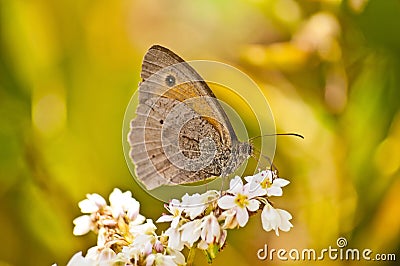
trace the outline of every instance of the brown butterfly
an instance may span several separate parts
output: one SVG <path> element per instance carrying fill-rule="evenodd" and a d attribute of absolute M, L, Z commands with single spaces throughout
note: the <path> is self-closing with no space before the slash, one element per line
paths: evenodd
<path fill-rule="evenodd" d="M 158 45 L 154 45 L 147 52 L 144 57 L 141 74 L 142 81 L 139 85 L 139 103 L 136 110 L 136 118 L 132 120 L 128 140 L 131 148 L 130 156 L 136 167 L 137 178 L 150 190 L 163 185 L 185 184 L 200 181 L 217 176 L 226 176 L 234 172 L 253 152 L 253 146 L 248 142 L 239 141 L 229 120 L 221 105 L 207 84 L 197 72 L 180 57 L 168 49 Z"/>

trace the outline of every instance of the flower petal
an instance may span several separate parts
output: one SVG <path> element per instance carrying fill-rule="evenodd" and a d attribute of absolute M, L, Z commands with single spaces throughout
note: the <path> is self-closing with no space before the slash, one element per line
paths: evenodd
<path fill-rule="evenodd" d="M 99 209 L 99 207 L 95 202 L 88 199 L 84 199 L 78 203 L 78 205 L 82 213 L 93 213 L 98 211 Z"/>
<path fill-rule="evenodd" d="M 172 221 L 174 217 L 171 215 L 163 215 L 157 219 L 156 222 L 157 223 L 166 222 L 170 222 Z"/>
<path fill-rule="evenodd" d="M 214 243 L 212 242 L 217 242 L 220 236 L 221 230 L 219 223 L 217 219 L 214 215 L 213 213 L 212 213 L 205 217 L 204 218 L 204 219 L 201 226 L 202 226 L 201 237 L 203 240 L 209 244 Z"/>
<path fill-rule="evenodd" d="M 271 205 L 267 204 L 263 209 L 262 213 L 261 214 L 262 224 L 263 228 L 265 231 L 269 231 L 278 227 L 278 218 L 280 221 L 280 218 L 276 211 Z"/>
<path fill-rule="evenodd" d="M 204 240 L 200 240 L 198 244 L 197 243 L 197 248 L 198 248 L 202 250 L 206 250 L 208 247 L 208 242 L 207 244 Z"/>
<path fill-rule="evenodd" d="M 74 219 L 73 222 L 75 225 L 74 229 L 73 230 L 73 234 L 77 236 L 87 234 L 91 229 L 92 222 L 90 216 L 88 215 L 82 215 L 84 216 L 80 216 Z"/>
<path fill-rule="evenodd" d="M 114 188 L 114 190 L 110 193 L 109 198 L 110 204 L 112 205 L 118 203 L 119 203 L 120 199 L 122 196 L 122 191 L 120 189 L 116 188 Z"/>
<path fill-rule="evenodd" d="M 182 241 L 181 240 L 181 235 L 177 228 L 174 228 L 170 227 L 165 231 L 165 235 L 169 236 L 168 237 L 168 247 L 181 251 L 182 250 L 184 246 Z"/>
<path fill-rule="evenodd" d="M 278 212 L 281 218 L 281 224 L 279 225 L 279 229 L 285 232 L 288 232 L 293 225 L 291 224 L 289 220 L 293 218 L 292 217 L 290 213 L 286 211 L 281 209 L 277 209 Z"/>
<path fill-rule="evenodd" d="M 249 176 L 245 177 L 245 179 L 248 183 L 249 184 L 245 184 L 249 187 L 249 192 L 252 193 L 260 188 L 260 183 L 263 181 L 264 177 L 263 175 L 262 177 L 262 172 L 261 172 L 251 176 Z"/>
<path fill-rule="evenodd" d="M 180 227 L 180 230 L 182 230 L 182 234 L 181 238 L 183 242 L 185 242 L 189 243 L 189 246 L 192 247 L 194 243 L 195 242 L 199 239 L 201 232 L 201 220 L 197 219 L 193 221 L 191 221 L 186 223 Z"/>
<path fill-rule="evenodd" d="M 100 206 L 105 206 L 107 204 L 104 198 L 100 195 L 96 193 L 92 193 L 94 194 L 87 194 L 87 198 L 91 201 L 95 203 L 97 206 L 102 207 Z"/>
<path fill-rule="evenodd" d="M 273 185 L 276 185 L 280 187 L 283 187 L 289 184 L 291 182 L 287 180 L 282 178 L 277 178 L 273 181 Z"/>
<path fill-rule="evenodd" d="M 181 217 L 179 216 L 181 215 L 177 216 L 173 218 L 171 223 L 171 227 L 176 228 L 178 227 L 180 219 Z"/>
<path fill-rule="evenodd" d="M 145 261 L 146 265 L 147 266 L 152 266 L 154 264 L 155 258 L 155 254 L 149 254 L 151 255 L 147 256 Z"/>
<path fill-rule="evenodd" d="M 236 208 L 232 208 L 223 212 L 222 213 L 219 218 L 223 220 L 225 220 L 223 225 L 222 228 L 227 229 L 232 229 L 238 226 L 238 223 L 236 217 Z"/>
<path fill-rule="evenodd" d="M 141 235 L 151 235 L 155 234 L 155 231 L 157 228 L 154 224 L 152 220 L 153 219 L 148 219 L 145 221 L 147 222 L 140 225 L 130 225 L 130 231 L 134 236 Z"/>
<path fill-rule="evenodd" d="M 180 207 L 181 205 L 180 201 L 176 199 L 172 199 L 170 202 L 169 206 L 172 207 Z"/>
<path fill-rule="evenodd" d="M 253 179 L 253 176 L 245 176 L 244 178 L 247 183 L 251 183 Z"/>
<path fill-rule="evenodd" d="M 243 186 L 243 182 L 239 176 L 235 176 L 230 182 L 230 187 L 229 192 L 236 194 L 242 191 Z"/>
<path fill-rule="evenodd" d="M 178 265 L 185 265 L 185 258 L 183 254 L 179 251 L 173 249 L 167 248 L 167 254 L 168 254 L 174 257 L 173 258 L 174 262 Z"/>
<path fill-rule="evenodd" d="M 270 196 L 282 196 L 283 192 L 281 188 L 277 186 L 273 186 L 267 189 L 267 195 Z"/>
<path fill-rule="evenodd" d="M 103 265 L 112 265 L 116 256 L 116 253 L 110 248 L 105 248 L 100 251 L 100 253 L 98 259 L 100 263 L 98 264 Z"/>
<path fill-rule="evenodd" d="M 68 263 L 67 266 L 72 266 L 76 265 L 89 266 L 94 264 L 94 262 L 82 256 L 82 252 L 81 251 L 72 256 L 72 257 Z"/>
<path fill-rule="evenodd" d="M 135 220 L 139 213 L 140 205 L 140 203 L 134 199 L 131 199 L 126 207 L 127 207 L 127 217 L 131 220 Z"/>
<path fill-rule="evenodd" d="M 238 207 L 236 209 L 237 213 L 236 215 L 238 223 L 240 227 L 244 227 L 247 223 L 249 218 L 249 215 L 246 208 L 242 208 Z"/>
<path fill-rule="evenodd" d="M 218 206 L 223 209 L 229 209 L 234 207 L 235 205 L 235 196 L 227 195 L 226 195 L 222 197 L 218 200 Z"/>
<path fill-rule="evenodd" d="M 249 205 L 248 203 L 247 208 L 249 211 L 253 211 L 253 212 L 257 210 L 258 210 L 260 203 L 259 201 L 255 199 L 251 199 L 250 201 L 249 199 Z"/>
<path fill-rule="evenodd" d="M 139 225 L 145 222 L 146 220 L 146 219 L 143 215 L 139 214 L 138 214 L 135 220 L 131 221 L 130 221 L 129 225 L 131 226 L 135 225 Z"/>
<path fill-rule="evenodd" d="M 243 190 L 244 192 L 250 199 L 255 197 L 262 196 L 266 195 L 267 193 L 266 189 L 262 188 L 260 184 L 254 184 L 249 183 L 245 185 L 244 184 Z M 252 186 L 253 185 L 253 188 Z"/>

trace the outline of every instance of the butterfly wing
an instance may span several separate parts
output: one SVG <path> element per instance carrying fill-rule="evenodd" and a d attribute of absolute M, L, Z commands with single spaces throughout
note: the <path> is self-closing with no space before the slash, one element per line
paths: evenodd
<path fill-rule="evenodd" d="M 193 110 L 202 115 L 204 119 L 214 126 L 219 133 L 224 143 L 229 145 L 238 140 L 232 126 L 224 110 L 207 84 L 203 79 L 190 65 L 177 55 L 168 49 L 158 45 L 154 45 L 147 52 L 143 60 L 141 76 L 144 81 L 140 86 L 139 102 L 145 101 L 150 97 L 159 97 L 161 96 L 171 98 L 183 102 L 185 101 Z M 167 86 L 165 81 L 167 76 L 172 76 L 175 80 L 175 84 L 171 87 Z"/>
<path fill-rule="evenodd" d="M 166 48 L 159 46 L 154 46 L 149 49 L 144 58 L 141 75 L 143 79 L 139 87 L 139 104 L 136 111 L 137 116 L 131 123 L 131 130 L 129 136 L 129 140 L 131 147 L 130 155 L 136 166 L 136 174 L 149 190 L 165 184 L 178 184 L 199 181 L 212 176 L 221 175 L 221 163 L 228 160 L 220 157 L 226 148 L 237 142 L 237 138 L 229 121 L 224 111 L 211 90 L 198 73 L 181 58 Z"/>
<path fill-rule="evenodd" d="M 204 180 L 212 175 L 203 171 L 196 171 L 196 169 L 191 169 L 190 163 L 195 164 L 195 163 L 186 158 L 197 158 L 199 162 L 202 158 L 199 157 L 200 151 L 198 145 L 194 147 L 189 145 L 181 145 L 174 140 L 191 139 L 190 130 L 186 132 L 175 125 L 182 122 L 178 119 L 168 127 L 159 121 L 166 120 L 165 114 L 170 113 L 173 108 L 179 107 L 180 102 L 175 100 L 163 98 L 155 100 L 150 98 L 145 104 L 140 104 L 137 109 L 137 116 L 131 123 L 131 130 L 128 139 L 130 143 L 131 147 L 130 155 L 136 167 L 136 173 L 138 177 L 148 189 L 153 189 L 162 185 L 187 183 Z M 194 118 L 197 115 L 187 110 L 181 110 L 180 114 Z M 182 148 L 192 154 L 182 153 Z"/>

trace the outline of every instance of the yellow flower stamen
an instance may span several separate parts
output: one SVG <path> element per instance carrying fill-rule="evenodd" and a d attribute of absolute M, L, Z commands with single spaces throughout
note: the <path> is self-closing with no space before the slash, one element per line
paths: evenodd
<path fill-rule="evenodd" d="M 173 213 L 174 218 L 175 217 L 177 217 L 181 214 L 180 213 L 178 209 L 175 209 Z"/>
<path fill-rule="evenodd" d="M 248 196 L 240 194 L 239 193 L 235 199 L 235 204 L 242 208 L 245 208 L 248 204 L 249 203 L 248 200 Z"/>
<path fill-rule="evenodd" d="M 261 183 L 262 184 L 260 184 L 263 189 L 270 188 L 272 185 L 272 183 L 270 179 L 269 178 L 265 178 Z"/>

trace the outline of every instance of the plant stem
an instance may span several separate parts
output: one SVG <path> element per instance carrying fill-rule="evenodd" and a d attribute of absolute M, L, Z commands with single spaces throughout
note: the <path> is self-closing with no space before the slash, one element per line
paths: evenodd
<path fill-rule="evenodd" d="M 194 246 L 190 248 L 187 260 L 187 266 L 192 266 L 193 264 L 196 251 L 196 249 Z"/>

